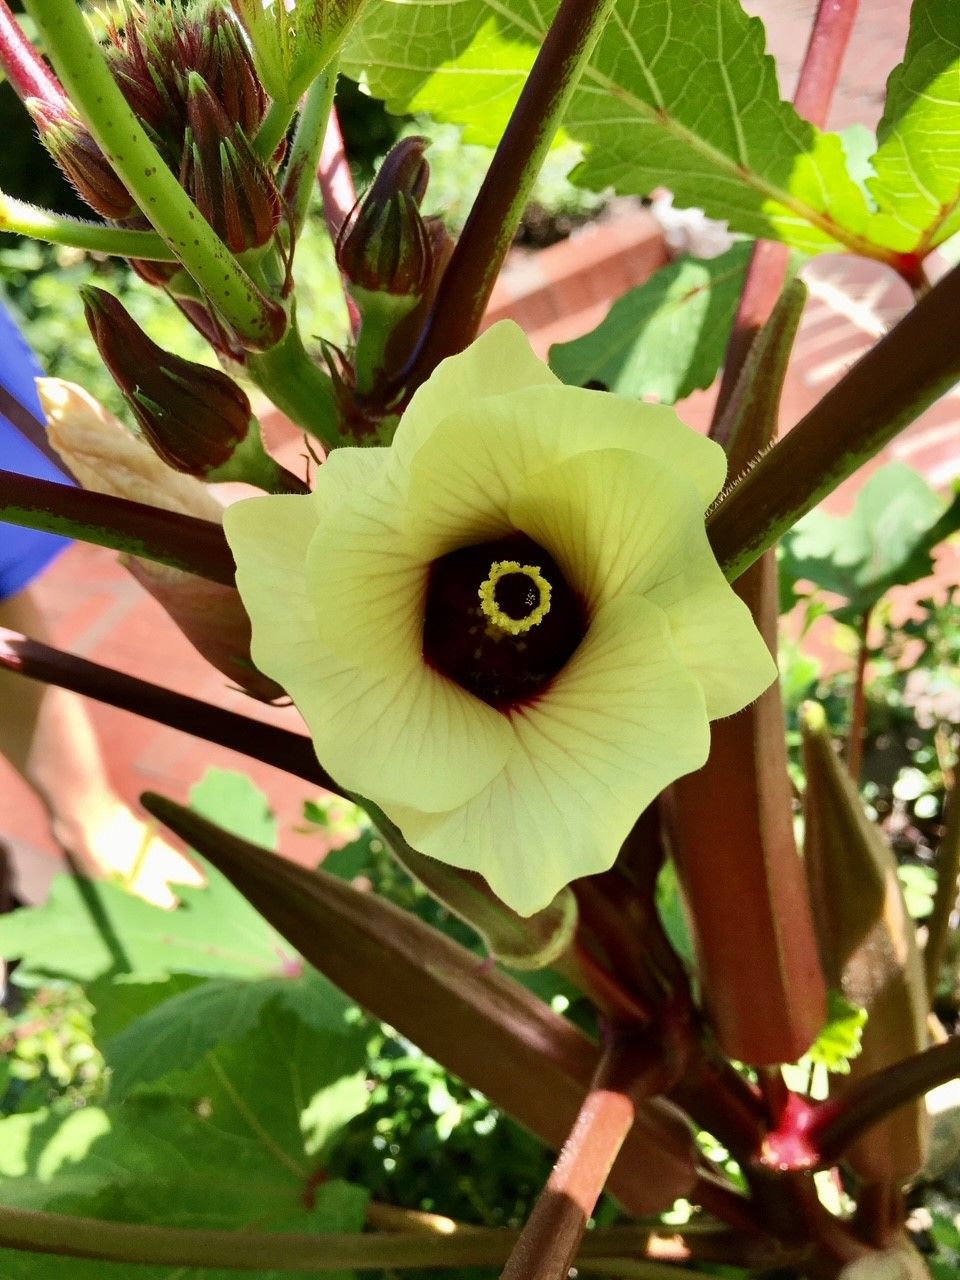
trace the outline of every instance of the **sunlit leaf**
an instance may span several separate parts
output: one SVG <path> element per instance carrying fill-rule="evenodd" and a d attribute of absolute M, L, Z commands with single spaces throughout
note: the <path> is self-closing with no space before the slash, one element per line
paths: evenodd
<path fill-rule="evenodd" d="M 564 130 L 586 150 L 583 164 L 574 171 L 574 181 L 598 191 L 610 186 L 624 194 L 646 194 L 659 185 L 671 188 L 679 204 L 697 206 L 748 235 L 782 239 L 806 252 L 857 244 L 870 212 L 866 197 L 847 172 L 841 138 L 814 130 L 780 97 L 773 60 L 764 56 L 765 32 L 758 19 L 748 17 L 736 0 L 644 0 L 618 0 L 570 105 Z M 536 6 L 517 0 L 384 0 L 367 8 L 346 49 L 344 70 L 367 83 L 395 111 L 422 111 L 467 126 L 467 140 L 496 143 L 557 8 L 557 0 Z"/>
<path fill-rule="evenodd" d="M 673 403 L 712 383 L 723 360 L 752 245 L 742 242 L 713 260 L 684 257 L 656 272 L 650 280 L 620 296 L 597 328 L 580 338 L 551 348 L 550 367 L 565 382 L 579 387 L 596 380 L 615 393 L 640 398 L 650 395 L 663 403 Z"/>

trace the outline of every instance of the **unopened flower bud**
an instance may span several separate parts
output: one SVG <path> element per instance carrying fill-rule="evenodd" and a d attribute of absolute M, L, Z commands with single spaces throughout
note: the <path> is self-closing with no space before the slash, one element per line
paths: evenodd
<path fill-rule="evenodd" d="M 174 469 L 198 476 L 209 476 L 227 464 L 249 433 L 252 415 L 248 397 L 226 374 L 164 351 L 146 335 L 116 298 L 100 289 L 89 287 L 82 291 L 87 322 L 99 350 L 144 433 L 159 456 Z"/>
<path fill-rule="evenodd" d="M 114 171 L 86 126 L 71 108 L 33 98 L 25 103 L 37 127 L 41 141 L 83 200 L 101 216 L 114 221 L 122 221 L 133 213 L 136 207 L 132 197 Z"/>
<path fill-rule="evenodd" d="M 252 148 L 243 131 L 233 124 L 201 76 L 190 73 L 187 111 L 189 126 L 185 139 L 180 179 L 201 213 L 234 253 L 267 244 L 281 219 L 281 202 L 275 183 L 264 163 Z"/>
<path fill-rule="evenodd" d="M 259 81 L 247 45 L 231 12 L 220 4 L 204 0 L 192 0 L 176 6 L 154 0 L 138 5 L 131 1 L 124 6 L 122 22 L 109 25 L 110 45 L 106 51 L 110 69 L 127 101 L 174 170 L 179 170 L 187 121 L 190 73 L 199 73 L 233 125 L 253 137 L 266 113 L 266 94 Z"/>
<path fill-rule="evenodd" d="M 423 137 L 411 137 L 400 141 L 386 157 L 371 188 L 352 210 L 339 233 L 336 246 L 338 266 L 352 286 L 365 292 L 417 298 L 423 293 L 431 273 L 432 257 L 431 238 L 419 210 L 429 177 L 429 168 L 423 154 L 427 143 Z"/>

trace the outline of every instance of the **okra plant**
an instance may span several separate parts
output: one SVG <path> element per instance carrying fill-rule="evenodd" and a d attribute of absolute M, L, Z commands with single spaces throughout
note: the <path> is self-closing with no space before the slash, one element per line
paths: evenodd
<path fill-rule="evenodd" d="M 954 0 L 914 0 L 904 56 L 891 76 L 870 162 L 853 166 L 843 137 L 823 129 L 858 3 L 820 0 L 793 103 L 781 99 L 762 24 L 728 0 L 125 0 L 94 13 L 73 0 L 24 0 L 32 37 L 0 0 L 0 61 L 50 155 L 92 210 L 84 222 L 0 195 L 0 230 L 127 260 L 212 345 L 219 369 L 161 350 L 108 291 L 83 290 L 89 330 L 130 411 L 122 424 L 80 388 L 48 379 L 40 387 L 51 439 L 83 487 L 72 488 L 0 471 L 0 518 L 113 548 L 225 678 L 265 702 L 290 697 L 306 726 L 300 733 L 188 698 L 5 632 L 0 663 L 269 762 L 360 807 L 398 864 L 483 941 L 484 958 L 423 919 L 325 868 L 311 873 L 276 854 L 259 826 L 147 793 L 144 807 L 201 856 L 223 914 L 198 912 L 195 889 L 169 918 L 105 885 L 61 886 L 59 903 L 91 901 L 138 917 L 130 954 L 107 950 L 112 974 L 150 972 L 149 937 L 185 931 L 174 984 L 117 1027 L 112 1086 L 99 1109 L 43 1123 L 88 1126 L 77 1185 L 8 1165 L 0 1189 L 0 1243 L 10 1276 L 203 1275 L 494 1267 L 508 1280 L 558 1280 L 570 1273 L 695 1280 L 712 1267 L 825 1280 L 926 1274 L 905 1229 L 905 1191 L 927 1164 L 926 1092 L 960 1073 L 960 1046 L 929 1013 L 955 899 L 960 830 L 956 805 L 946 825 L 926 962 L 885 841 L 856 789 L 860 719 L 843 762 L 821 705 L 802 707 L 804 793 L 791 784 L 777 665 L 777 543 L 960 378 L 960 268 L 931 277 L 929 256 L 960 230 L 960 9 Z M 580 148 L 574 183 L 641 197 L 659 188 L 731 227 L 742 287 L 726 347 L 706 326 L 688 336 L 704 383 L 722 380 L 709 435 L 689 429 L 671 406 L 683 380 L 659 377 L 670 333 L 623 308 L 545 364 L 512 322 L 482 330 L 485 310 L 540 167 L 560 132 Z M 481 1227 L 374 1202 L 325 1171 L 337 1128 L 327 1119 L 357 1007 L 391 1027 L 559 1154 L 523 1226 Z M 778 403 L 804 301 L 803 264 L 825 252 L 865 256 L 910 285 L 914 306 L 782 437 Z M 431 114 L 493 148 L 488 170 L 459 238 L 421 209 L 430 174 L 426 138 L 399 141 L 355 205 L 317 176 L 323 151 L 340 145 L 333 93 L 345 74 L 394 111 Z M 154 1213 L 143 1183 L 159 1144 L 201 1167 L 238 1115 L 256 1129 L 285 1176 L 259 1204 L 239 1194 L 247 1172 L 240 1146 L 221 1149 L 223 1204 L 193 1197 L 187 1175 L 176 1208 Z M 350 341 L 303 333 L 297 316 L 298 240 L 313 203 L 322 204 L 351 311 Z M 296 474 L 268 452 L 247 389 L 257 388 L 304 433 L 309 447 Z M 242 1091 L 296 1067 L 312 1083 L 298 1110 L 253 1121 Z M 212 1060 L 203 1009 L 270 1031 L 269 1061 L 241 1037 Z M 29 911 L 3 922 L 0 947 L 30 966 Z M 677 875 L 690 945 L 664 923 L 663 884 Z M 583 1016 L 568 1020 L 535 987 L 546 974 L 575 994 Z M 238 479 L 260 491 L 221 512 L 205 486 Z M 953 505 L 924 527 L 927 548 L 957 524 Z M 248 964 L 230 952 L 230 928 L 257 940 Z M 690 1209 L 680 1226 L 655 1218 L 681 1199 Z M 592 1221 L 604 1191 L 617 1223 Z M 625 351 L 644 355 L 628 378 Z"/>

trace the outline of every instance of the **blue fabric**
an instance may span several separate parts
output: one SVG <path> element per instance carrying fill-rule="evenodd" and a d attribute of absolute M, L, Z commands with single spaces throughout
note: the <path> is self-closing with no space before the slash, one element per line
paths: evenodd
<path fill-rule="evenodd" d="M 69 545 L 69 539 L 0 521 L 0 601 L 9 598 L 22 590 L 58 555 Z M 12 319 L 0 302 L 0 380 L 5 388 L 42 423 L 44 416 L 34 382 L 43 372 Z M 72 483 L 58 468 L 12 425 L 0 411 L 0 468 L 37 478 Z"/>

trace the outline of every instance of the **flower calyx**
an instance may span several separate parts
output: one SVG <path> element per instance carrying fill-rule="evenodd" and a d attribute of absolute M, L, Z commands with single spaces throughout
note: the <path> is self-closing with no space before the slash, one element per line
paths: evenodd
<path fill-rule="evenodd" d="M 424 157 L 427 140 L 421 137 L 409 137 L 397 143 L 384 160 L 370 189 L 356 204 L 340 230 L 336 245 L 337 262 L 362 308 L 362 298 L 368 293 L 415 299 L 421 295 L 430 272 L 431 258 L 430 238 L 419 210 L 429 180 L 429 167 Z"/>
<path fill-rule="evenodd" d="M 41 142 L 80 196 L 95 212 L 112 221 L 123 221 L 137 212 L 133 197 L 115 173 L 96 141 L 78 115 L 67 105 L 48 102 L 38 98 L 30 98 L 24 102 L 36 125 Z"/>
<path fill-rule="evenodd" d="M 177 172 L 181 164 L 185 133 L 188 125 L 189 83 L 191 72 L 201 76 L 233 126 L 241 130 L 248 138 L 254 136 L 267 110 L 267 96 L 259 80 L 243 35 L 232 13 L 221 4 L 203 0 L 190 0 L 181 6 L 153 0 L 140 4 L 128 0 L 122 10 L 122 20 L 108 26 L 107 63 L 127 102 L 154 141 L 170 168 Z"/>
<path fill-rule="evenodd" d="M 187 121 L 179 179 L 201 213 L 235 254 L 267 244 L 275 232 L 281 218 L 281 198 L 269 170 L 253 149 L 243 129 L 233 122 L 201 75 L 191 71 L 188 76 Z"/>
<path fill-rule="evenodd" d="M 87 320 L 96 345 L 145 436 L 159 457 L 172 469 L 209 480 L 239 479 L 270 490 L 289 487 L 278 482 L 279 466 L 263 449 L 258 425 L 245 392 L 222 371 L 188 361 L 162 349 L 150 339 L 113 295 L 89 286 L 81 291 Z"/>

